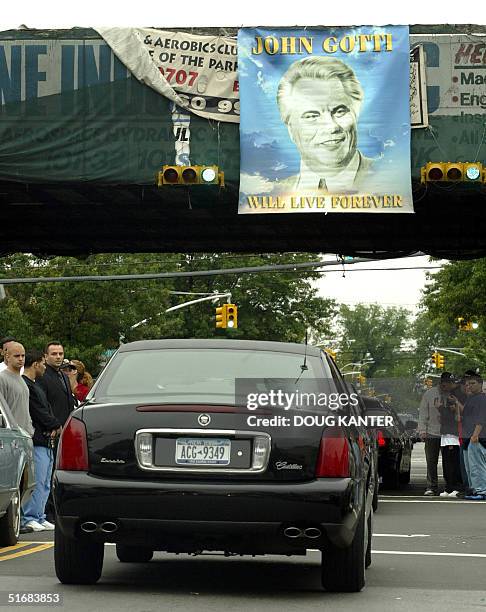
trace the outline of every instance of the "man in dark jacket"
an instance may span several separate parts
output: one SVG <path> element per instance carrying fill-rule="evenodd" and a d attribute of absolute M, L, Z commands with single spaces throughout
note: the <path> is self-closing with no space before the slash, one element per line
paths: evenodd
<path fill-rule="evenodd" d="M 64 350 L 62 344 L 57 341 L 53 341 L 47 344 L 45 351 L 46 367 L 45 374 L 38 379 L 38 383 L 44 392 L 55 416 L 63 426 L 71 413 L 75 407 L 76 401 L 71 391 L 70 383 L 68 377 L 60 369 L 64 359 Z"/>
<path fill-rule="evenodd" d="M 64 425 L 76 405 L 76 401 L 71 391 L 71 387 L 68 377 L 60 368 L 63 363 L 64 357 L 64 350 L 62 344 L 58 341 L 52 341 L 47 344 L 44 352 L 46 363 L 46 369 L 45 374 L 38 379 L 37 383 L 43 390 L 51 407 L 52 411 L 62 426 Z M 46 505 L 46 510 L 47 514 L 51 520 L 55 520 L 55 509 L 51 494 Z M 56 449 L 54 449 L 54 460 L 55 462 Z"/>
<path fill-rule="evenodd" d="M 22 526 L 36 531 L 53 530 L 55 526 L 46 520 L 45 507 L 50 492 L 53 461 L 53 449 L 55 437 L 60 433 L 60 422 L 54 415 L 44 393 L 35 380 L 44 374 L 46 368 L 44 355 L 41 351 L 33 350 L 27 352 L 25 356 L 25 364 L 23 378 L 29 390 L 29 411 L 34 429 L 33 437 L 36 486 L 31 496 L 22 508 Z"/>

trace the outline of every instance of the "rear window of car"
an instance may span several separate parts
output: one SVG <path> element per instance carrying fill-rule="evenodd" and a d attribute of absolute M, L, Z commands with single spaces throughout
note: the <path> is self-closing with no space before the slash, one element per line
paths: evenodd
<path fill-rule="evenodd" d="M 314 386 L 321 392 L 330 389 L 330 373 L 321 359 L 314 356 L 306 356 L 306 369 L 301 370 L 305 357 L 299 354 L 270 351 L 215 349 L 162 349 L 120 353 L 113 358 L 101 376 L 92 394 L 95 401 L 160 401 L 164 403 L 180 403 L 203 402 L 220 404 L 235 403 L 236 381 L 255 379 L 255 384 L 263 384 L 269 388 L 305 386 L 307 391 Z"/>

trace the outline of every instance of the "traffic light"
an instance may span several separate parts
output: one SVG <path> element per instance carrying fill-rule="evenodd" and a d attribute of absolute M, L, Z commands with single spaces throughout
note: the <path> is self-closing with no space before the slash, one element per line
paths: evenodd
<path fill-rule="evenodd" d="M 235 329 L 238 327 L 237 316 L 237 306 L 234 304 L 224 304 L 223 306 L 216 308 L 216 328 L 227 329 L 225 328 Z"/>
<path fill-rule="evenodd" d="M 486 170 L 480 162 L 427 162 L 421 169 L 421 183 L 434 182 L 478 182 L 476 183 L 486 182 Z"/>
<path fill-rule="evenodd" d="M 177 186 L 202 185 L 219 185 L 224 188 L 224 172 L 220 171 L 217 165 L 212 165 L 208 166 L 202 165 L 183 166 L 181 165 L 163 165 L 162 171 L 158 172 L 156 179 L 157 185 L 159 187 L 167 185 Z"/>
<path fill-rule="evenodd" d="M 428 378 L 425 380 L 425 384 L 427 388 L 432 388 L 433 386 L 433 380 L 430 378 Z"/>
<path fill-rule="evenodd" d="M 226 305 L 221 306 L 223 307 L 217 307 L 216 310 L 216 328 L 222 328 L 226 329 L 227 325 L 227 320 Z"/>
<path fill-rule="evenodd" d="M 327 354 L 334 360 L 332 361 L 336 361 L 337 352 L 331 349 L 324 349 Z"/>
<path fill-rule="evenodd" d="M 445 364 L 445 359 L 443 355 L 436 351 L 432 355 L 432 359 L 434 366 L 438 369 L 443 369 Z"/>
<path fill-rule="evenodd" d="M 461 331 L 471 331 L 478 328 L 478 323 L 470 320 L 463 317 L 458 317 L 457 319 L 458 325 L 458 329 Z"/>
<path fill-rule="evenodd" d="M 233 304 L 226 304 L 227 322 L 227 327 L 230 328 L 236 329 L 238 327 L 237 316 L 237 306 Z"/>
<path fill-rule="evenodd" d="M 358 381 L 360 385 L 364 385 L 366 382 L 366 376 L 359 374 L 358 377 Z"/>

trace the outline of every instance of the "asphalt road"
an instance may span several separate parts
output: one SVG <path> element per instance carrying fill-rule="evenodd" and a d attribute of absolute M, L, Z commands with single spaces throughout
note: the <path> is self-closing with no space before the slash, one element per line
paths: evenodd
<path fill-rule="evenodd" d="M 60 593 L 63 597 L 62 607 L 70 611 L 139 612 L 159 611 L 210 612 L 226 610 L 297 612 L 322 610 L 409 611 L 486 610 L 486 503 L 423 497 L 425 465 L 422 443 L 414 447 L 411 485 L 399 491 L 383 491 L 375 518 L 372 565 L 367 572 L 367 586 L 360 594 L 334 594 L 322 592 L 320 585 L 320 553 L 310 551 L 306 557 L 291 558 L 276 556 L 247 558 L 207 554 L 195 557 L 157 553 L 148 564 L 122 564 L 116 559 L 114 546 L 106 545 L 104 571 L 99 584 L 89 587 L 65 586 L 58 583 L 53 567 L 52 532 L 24 535 L 15 549 L 0 549 L 0 592 L 41 592 Z M 28 610 L 39 606 L 10 606 L 15 609 Z"/>

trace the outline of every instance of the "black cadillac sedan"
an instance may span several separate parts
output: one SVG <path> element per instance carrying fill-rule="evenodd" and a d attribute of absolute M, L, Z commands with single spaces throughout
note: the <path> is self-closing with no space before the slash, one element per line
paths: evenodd
<path fill-rule="evenodd" d="M 93 584 L 101 577 L 105 542 L 115 543 L 118 559 L 123 562 L 149 562 L 155 551 L 190 553 L 221 551 L 228 554 L 268 554 L 303 555 L 309 548 L 322 550 L 322 585 L 330 591 L 360 591 L 365 583 L 365 569 L 371 562 L 372 504 L 375 468 L 369 433 L 359 422 L 359 403 L 350 399 L 344 382 L 333 361 L 322 350 L 311 346 L 271 342 L 220 340 L 150 340 L 123 345 L 106 366 L 84 404 L 73 413 L 63 431 L 58 452 L 53 494 L 56 506 L 55 555 L 56 574 L 62 583 Z"/>

